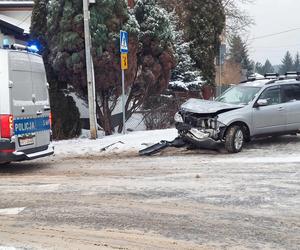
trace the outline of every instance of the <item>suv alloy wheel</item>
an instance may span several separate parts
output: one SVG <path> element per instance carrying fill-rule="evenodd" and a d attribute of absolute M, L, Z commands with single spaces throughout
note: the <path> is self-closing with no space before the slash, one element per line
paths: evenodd
<path fill-rule="evenodd" d="M 245 139 L 244 133 L 242 128 L 239 126 L 230 126 L 226 134 L 225 141 L 225 149 L 230 153 L 237 153 L 241 151 L 244 145 Z"/>

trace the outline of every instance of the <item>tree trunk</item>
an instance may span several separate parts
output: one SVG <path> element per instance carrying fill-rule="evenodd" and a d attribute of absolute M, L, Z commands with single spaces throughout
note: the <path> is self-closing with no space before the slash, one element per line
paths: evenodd
<path fill-rule="evenodd" d="M 100 122 L 101 126 L 103 129 L 105 133 L 105 135 L 112 135 L 114 128 L 112 128 L 111 116 L 111 112 L 109 108 L 109 99 L 107 95 L 103 92 L 102 91 L 101 96 L 102 96 L 101 101 L 103 109 L 103 112 L 101 112 L 100 107 L 97 104 L 97 109 L 100 110 L 100 113 L 99 111 L 101 121 Z"/>

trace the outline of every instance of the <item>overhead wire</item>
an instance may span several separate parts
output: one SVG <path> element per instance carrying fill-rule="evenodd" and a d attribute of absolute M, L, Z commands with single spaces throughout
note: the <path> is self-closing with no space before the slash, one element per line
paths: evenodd
<path fill-rule="evenodd" d="M 251 41 L 261 39 L 270 37 L 279 35 L 292 32 L 298 30 L 300 30 L 300 27 L 292 29 L 291 29 L 275 33 L 273 33 L 261 36 L 255 37 L 251 39 L 248 40 Z"/>
<path fill-rule="evenodd" d="M 271 49 L 275 50 L 276 49 L 289 48 L 293 48 L 300 47 L 300 43 L 298 44 L 283 45 L 277 46 L 252 46 L 253 48 L 258 49 Z"/>

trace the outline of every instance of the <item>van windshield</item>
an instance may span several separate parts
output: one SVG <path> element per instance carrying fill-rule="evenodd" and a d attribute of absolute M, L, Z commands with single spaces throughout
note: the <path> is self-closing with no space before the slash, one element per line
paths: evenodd
<path fill-rule="evenodd" d="M 261 88 L 260 87 L 242 86 L 236 86 L 231 88 L 224 93 L 218 97 L 217 96 L 216 101 L 232 104 L 245 105 L 249 104 L 256 96 L 258 92 L 259 92 Z"/>

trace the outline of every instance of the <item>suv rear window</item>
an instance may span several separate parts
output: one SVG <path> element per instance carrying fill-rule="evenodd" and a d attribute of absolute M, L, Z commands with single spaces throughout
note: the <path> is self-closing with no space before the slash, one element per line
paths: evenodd
<path fill-rule="evenodd" d="M 292 84 L 290 85 L 281 85 L 282 93 L 283 102 L 287 102 L 300 100 L 300 84 Z"/>

